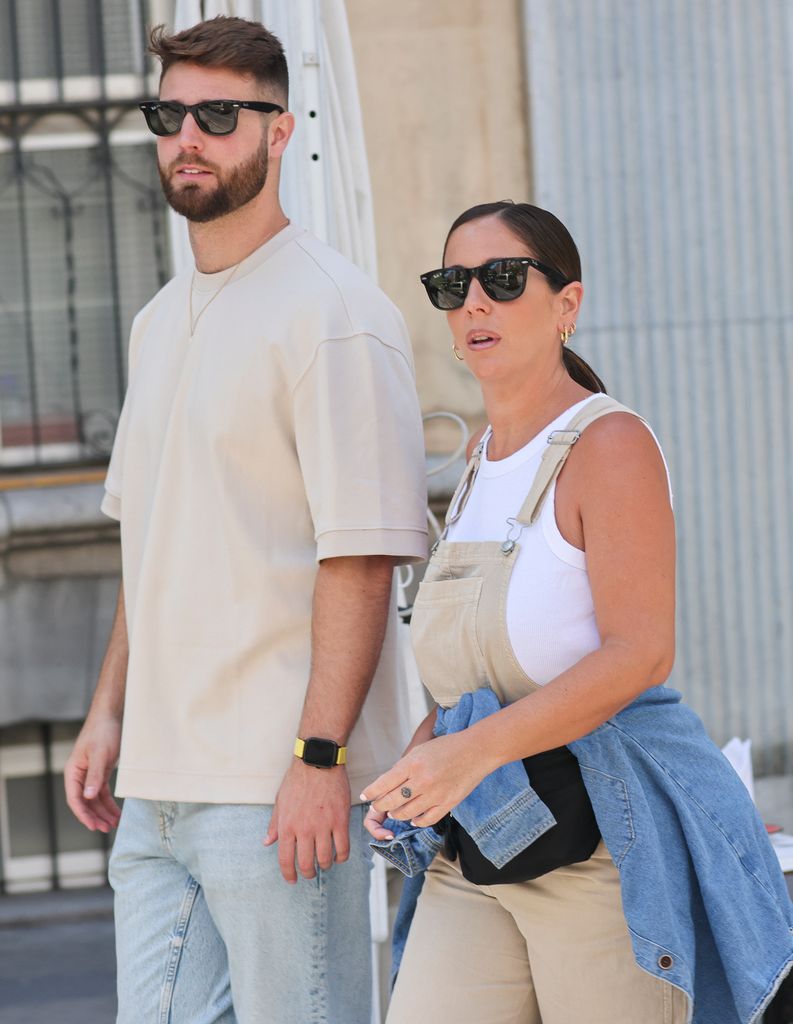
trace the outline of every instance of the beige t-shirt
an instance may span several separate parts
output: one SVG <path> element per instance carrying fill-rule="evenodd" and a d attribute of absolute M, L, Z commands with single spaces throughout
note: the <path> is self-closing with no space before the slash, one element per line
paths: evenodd
<path fill-rule="evenodd" d="M 193 317 L 202 309 L 192 338 L 188 335 L 190 270 L 171 280 L 137 316 L 131 333 L 129 383 L 107 476 L 103 511 L 121 521 L 124 588 L 130 649 L 117 794 L 176 801 L 272 803 L 289 764 L 309 674 L 311 605 L 318 560 L 334 556 L 388 554 L 403 562 L 426 558 L 426 501 L 422 429 L 409 343 L 401 315 L 377 287 L 349 261 L 300 228 L 289 226 L 246 259 L 218 294 L 229 273 L 195 274 Z M 392 613 L 380 662 L 366 705 L 348 743 L 348 766 L 353 795 L 399 756 L 407 734 L 405 690 L 397 657 L 396 622 Z"/>

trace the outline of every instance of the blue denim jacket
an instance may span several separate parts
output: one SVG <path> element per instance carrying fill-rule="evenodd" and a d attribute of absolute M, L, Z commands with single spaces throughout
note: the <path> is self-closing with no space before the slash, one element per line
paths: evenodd
<path fill-rule="evenodd" d="M 613 718 L 569 746 L 579 762 L 603 839 L 620 873 L 623 906 L 637 963 L 654 975 L 672 983 L 696 1000 L 690 1019 L 694 1024 L 750 1024 L 756 1022 L 793 963 L 793 908 L 778 861 L 744 785 L 709 738 L 697 716 L 682 703 L 679 692 L 659 685 L 648 690 Z M 396 935 L 406 936 L 405 919 L 413 910 L 401 907 Z"/>
<path fill-rule="evenodd" d="M 499 768 L 484 779 L 451 813 L 476 843 L 483 855 L 497 867 L 502 867 L 556 823 L 556 819 L 530 786 L 525 769 L 519 760 Z M 443 839 L 430 827 L 413 827 L 409 823 L 387 818 L 383 824 L 395 835 L 393 840 L 373 840 L 369 845 L 410 878 L 425 870 L 443 845 Z M 473 693 L 464 693 L 453 709 L 438 708 L 434 730 L 436 736 L 458 732 L 499 710 L 501 706 L 491 688 L 483 688 Z"/>

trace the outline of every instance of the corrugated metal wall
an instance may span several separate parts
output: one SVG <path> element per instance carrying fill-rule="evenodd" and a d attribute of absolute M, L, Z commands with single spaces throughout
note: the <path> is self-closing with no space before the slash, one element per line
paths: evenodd
<path fill-rule="evenodd" d="M 524 0 L 528 78 L 536 202 L 556 212 L 570 228 L 582 251 L 586 299 L 575 346 L 602 374 L 611 393 L 641 411 L 657 429 L 671 466 L 679 532 L 679 657 L 673 678 L 719 742 L 734 733 L 751 736 L 760 772 L 793 771 L 793 412 L 789 395 L 793 376 L 793 1 L 785 0 Z"/>

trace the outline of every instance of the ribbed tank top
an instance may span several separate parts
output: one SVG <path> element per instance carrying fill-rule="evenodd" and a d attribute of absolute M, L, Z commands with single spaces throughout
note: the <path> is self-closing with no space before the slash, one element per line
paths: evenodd
<path fill-rule="evenodd" d="M 509 584 L 506 613 L 508 635 L 518 662 L 530 678 L 540 685 L 544 685 L 600 646 L 585 553 L 567 542 L 560 533 L 556 522 L 554 481 L 537 522 L 523 530 L 518 539 L 520 547 Z M 564 428 L 576 412 L 598 396 L 592 395 L 566 410 L 524 446 L 505 459 L 493 462 L 487 459 L 488 428 L 480 467 L 462 515 L 448 530 L 448 541 L 483 541 L 504 540 L 510 528 L 507 519 L 518 514 L 534 479 L 551 431 Z"/>

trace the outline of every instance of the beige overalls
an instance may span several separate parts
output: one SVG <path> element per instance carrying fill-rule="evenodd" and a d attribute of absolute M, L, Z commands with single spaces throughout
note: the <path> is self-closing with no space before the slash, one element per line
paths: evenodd
<path fill-rule="evenodd" d="M 686 998 L 672 986 L 644 972 L 635 963 L 621 906 L 619 876 L 603 842 L 589 861 L 558 869 L 528 883 L 476 887 L 463 878 L 457 866 L 439 855 L 431 865 L 418 903 L 387 1018 L 388 1024 L 637 1024 L 685 1024 Z M 446 529 L 433 553 L 414 606 L 411 633 L 421 679 L 439 705 L 453 707 L 462 693 L 489 685 L 503 704 L 518 700 L 538 688 L 517 662 L 506 631 L 506 597 L 522 531 L 535 523 L 552 484 L 581 433 L 592 422 L 611 411 L 631 412 L 605 395 L 586 404 L 567 426 L 550 437 L 529 495 L 516 517 L 507 519 L 503 541 L 451 542 L 445 539 L 448 528 L 461 514 L 480 463 L 483 441 L 474 452 L 450 506 Z"/>

